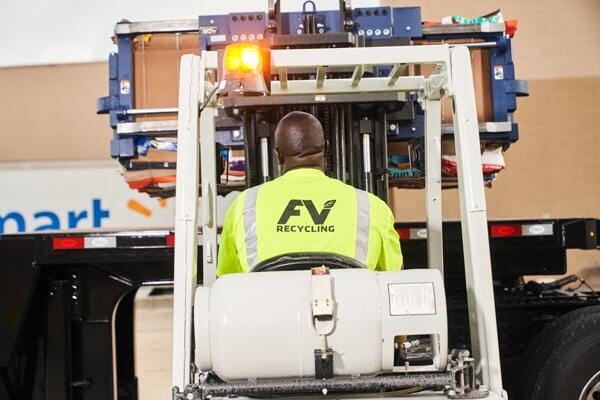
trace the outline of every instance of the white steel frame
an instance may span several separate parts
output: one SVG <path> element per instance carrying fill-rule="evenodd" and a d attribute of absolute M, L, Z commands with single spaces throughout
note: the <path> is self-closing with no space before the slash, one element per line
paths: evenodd
<path fill-rule="evenodd" d="M 216 222 L 216 174 L 214 118 L 216 114 L 215 104 L 206 99 L 206 91 L 210 88 L 210 84 L 206 79 L 206 73 L 217 68 L 216 55 L 210 56 L 203 52 L 202 56 L 184 55 L 181 60 L 180 69 L 178 126 L 178 143 L 176 185 L 176 199 L 173 324 L 172 359 L 172 385 L 182 389 L 193 381 L 192 337 L 193 303 L 197 279 L 198 219 L 198 188 L 201 181 L 203 205 L 201 209 L 202 216 L 201 220 L 203 255 L 203 285 L 210 285 L 216 278 L 217 227 Z M 200 104 L 206 105 L 203 111 L 199 113 Z M 203 168 L 200 181 L 199 167 Z"/>
<path fill-rule="evenodd" d="M 467 46 L 436 45 L 369 48 L 271 50 L 271 67 L 279 71 L 280 80 L 271 82 L 271 97 L 299 94 L 314 94 L 316 101 L 327 101 L 327 95 L 337 93 L 392 92 L 417 93 L 425 111 L 426 205 L 429 268 L 443 269 L 441 179 L 441 99 L 445 96 L 452 97 L 454 104 L 454 133 L 456 146 L 465 271 L 468 297 L 470 326 L 477 379 L 479 383 L 487 386 L 495 399 L 503 397 L 488 235 L 485 198 L 481 164 L 480 143 L 470 58 Z M 202 214 L 201 223 L 203 254 L 203 285 L 209 285 L 215 280 L 217 240 L 216 221 L 216 179 L 214 119 L 217 105 L 207 99 L 207 90 L 212 84 L 208 82 L 206 72 L 217 69 L 217 52 L 203 52 L 200 56 L 184 55 L 181 62 L 178 126 L 178 153 L 175 243 L 173 354 L 173 385 L 181 389 L 193 382 L 192 337 L 192 306 L 194 301 L 198 236 L 197 187 L 202 182 Z M 437 69 L 427 78 L 421 76 L 401 76 L 410 64 L 435 64 Z M 287 80 L 287 72 L 295 68 L 314 68 L 316 80 Z M 362 77 L 366 66 L 391 65 L 392 69 L 388 77 L 378 78 Z M 353 67 L 354 73 L 351 79 L 327 79 L 326 71 L 328 67 Z M 198 155 L 201 161 L 201 181 L 198 172 Z M 204 108 L 200 116 L 198 110 L 202 104 Z"/>

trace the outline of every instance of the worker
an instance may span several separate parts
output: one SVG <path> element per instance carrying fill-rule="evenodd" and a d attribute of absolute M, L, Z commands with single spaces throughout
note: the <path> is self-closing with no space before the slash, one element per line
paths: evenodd
<path fill-rule="evenodd" d="M 273 257 L 290 253 L 305 252 L 335 253 L 354 258 L 372 270 L 383 271 L 396 271 L 402 269 L 402 257 L 398 235 L 394 228 L 394 217 L 387 204 L 373 194 L 357 189 L 338 180 L 324 175 L 325 141 L 322 125 L 313 115 L 303 112 L 294 111 L 281 118 L 275 132 L 275 146 L 282 175 L 272 181 L 247 189 L 236 198 L 227 211 L 222 232 L 218 260 L 217 275 L 250 271 L 256 264 Z"/>

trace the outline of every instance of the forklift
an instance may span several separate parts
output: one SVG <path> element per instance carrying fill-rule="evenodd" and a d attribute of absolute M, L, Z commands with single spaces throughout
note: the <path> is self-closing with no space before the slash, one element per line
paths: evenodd
<path fill-rule="evenodd" d="M 459 45 L 312 48 L 291 44 L 286 49 L 266 49 L 252 43 L 231 44 L 220 51 L 202 51 L 200 55 L 184 55 L 180 65 L 175 241 L 173 347 L 173 398 L 193 400 L 219 397 L 308 396 L 333 396 L 340 399 L 367 393 L 387 397 L 414 392 L 414 399 L 478 398 L 497 399 L 507 398 L 502 384 L 478 125 L 469 48 Z M 219 111 L 244 122 L 247 169 L 250 187 L 280 175 L 273 157 L 273 127 L 285 110 L 307 110 L 320 117 L 324 108 L 336 107 L 338 117 L 326 123 L 337 136 L 325 138 L 335 161 L 329 165 L 338 179 L 387 199 L 388 182 L 383 163 L 387 160 L 387 142 L 380 132 L 386 109 L 398 109 L 412 96 L 425 111 L 425 171 L 428 269 L 378 273 L 361 268 L 332 256 L 288 255 L 253 266 L 250 273 L 224 276 L 216 280 L 217 248 L 217 170 L 215 125 Z M 461 221 L 472 349 L 448 351 L 447 322 L 443 278 L 441 146 L 441 99 L 452 98 L 461 212 Z M 434 71 L 429 77 L 405 74 L 410 65 L 434 65 Z M 202 286 L 197 287 L 199 242 L 202 247 Z M 303 39 L 338 40 L 322 34 L 308 32 Z M 386 75 L 367 73 L 380 67 Z M 301 339 L 285 337 L 296 331 Z M 407 354 L 419 347 L 419 356 Z M 196 190 L 201 187 L 200 201 Z"/>

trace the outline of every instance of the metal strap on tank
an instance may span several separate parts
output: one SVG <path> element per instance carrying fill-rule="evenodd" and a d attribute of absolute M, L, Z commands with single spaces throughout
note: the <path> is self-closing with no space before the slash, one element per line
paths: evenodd
<path fill-rule="evenodd" d="M 370 223 L 370 209 L 368 193 L 366 191 L 355 189 L 357 202 L 357 216 L 356 235 L 355 258 L 366 266 L 367 264 Z"/>
<path fill-rule="evenodd" d="M 255 186 L 245 191 L 245 198 L 243 215 L 244 221 L 245 240 L 247 257 L 248 267 L 250 270 L 255 265 L 257 257 L 258 248 L 256 222 L 256 207 L 257 195 L 259 187 Z"/>

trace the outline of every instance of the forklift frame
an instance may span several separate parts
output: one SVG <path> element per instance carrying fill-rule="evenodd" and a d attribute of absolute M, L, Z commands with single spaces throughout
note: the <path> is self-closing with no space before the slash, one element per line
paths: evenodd
<path fill-rule="evenodd" d="M 271 96 L 286 96 L 298 94 L 314 94 L 326 102 L 328 94 L 378 92 L 416 93 L 426 112 L 425 134 L 427 237 L 428 267 L 443 270 L 441 179 L 440 165 L 441 145 L 441 99 L 446 96 L 453 98 L 453 115 L 456 146 L 466 284 L 468 295 L 469 321 L 477 382 L 490 388 L 490 395 L 504 397 L 501 375 L 483 179 L 480 168 L 481 160 L 475 100 L 469 50 L 463 46 L 438 45 L 405 47 L 271 50 L 271 69 L 279 71 L 279 81 L 270 81 Z M 203 254 L 203 286 L 215 281 L 217 244 L 216 215 L 216 167 L 214 150 L 216 103 L 211 97 L 214 84 L 207 79 L 218 67 L 218 57 L 215 51 L 203 51 L 200 56 L 184 55 L 181 59 L 178 125 L 178 160 L 175 234 L 178 239 L 175 244 L 173 343 L 173 386 L 175 392 L 193 383 L 192 334 L 192 308 L 196 284 L 198 232 L 196 227 L 201 226 Z M 400 76 L 410 64 L 436 64 L 436 69 L 431 76 Z M 388 77 L 380 78 L 363 78 L 364 66 L 393 65 Z M 330 67 L 354 67 L 354 73 L 351 79 L 326 79 L 325 70 Z M 294 68 L 314 68 L 316 79 L 287 81 L 287 71 Z M 202 187 L 201 219 L 198 218 L 198 198 L 196 189 Z"/>

